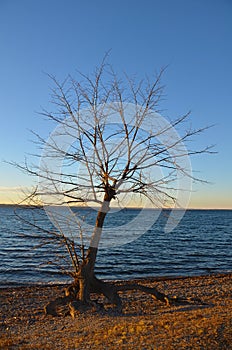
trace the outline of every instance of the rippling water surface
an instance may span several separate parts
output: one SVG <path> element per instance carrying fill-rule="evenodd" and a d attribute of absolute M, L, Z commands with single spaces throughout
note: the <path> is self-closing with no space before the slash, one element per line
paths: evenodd
<path fill-rule="evenodd" d="M 164 226 L 167 219 L 168 212 L 162 213 L 151 229 L 139 237 L 134 241 L 118 247 L 100 249 L 97 261 L 96 272 L 99 277 L 107 279 L 136 278 L 158 276 L 197 275 L 215 272 L 225 272 L 232 271 L 232 210 L 187 210 L 180 224 L 170 233 L 164 233 Z M 25 222 L 19 220 L 15 215 L 13 206 L 1 206 L 0 211 L 0 286 L 39 283 L 61 283 L 70 280 L 67 276 L 62 274 L 58 268 L 47 262 L 51 261 L 55 262 L 59 249 L 52 244 L 44 246 L 39 246 L 40 241 L 22 236 L 32 232 L 41 235 L 36 227 L 32 227 Z M 53 229 L 52 225 L 43 211 L 28 209 L 21 209 L 20 212 L 26 220 L 42 226 L 46 229 Z M 140 210 L 128 209 L 114 215 L 109 216 L 106 226 L 113 230 L 123 222 L 131 222 L 138 214 Z M 82 209 L 82 212 L 90 223 L 94 220 L 94 212 Z M 120 230 L 120 238 L 128 233 Z M 133 229 L 135 234 L 139 229 L 138 224 Z M 155 211 L 150 211 L 150 215 L 156 215 Z"/>

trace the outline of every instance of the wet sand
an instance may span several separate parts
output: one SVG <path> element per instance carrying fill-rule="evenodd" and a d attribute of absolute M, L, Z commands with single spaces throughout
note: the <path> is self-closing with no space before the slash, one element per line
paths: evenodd
<path fill-rule="evenodd" d="M 117 314 L 110 305 L 101 311 L 89 311 L 77 314 L 74 319 L 68 314 L 64 315 L 66 309 L 60 311 L 62 315 L 57 317 L 45 316 L 43 307 L 52 299 L 62 295 L 64 286 L 60 285 L 46 286 L 37 286 L 13 288 L 0 288 L 0 349 L 81 349 L 96 349 L 100 350 L 111 349 L 158 349 L 166 350 L 173 349 L 200 349 L 207 350 L 232 349 L 232 274 L 223 274 L 197 277 L 166 279 L 143 279 L 138 282 L 148 286 L 155 286 L 161 291 L 172 296 L 198 298 L 202 301 L 175 306 L 168 306 L 151 298 L 149 295 L 138 292 L 129 291 L 120 293 L 123 301 L 123 314 Z"/>

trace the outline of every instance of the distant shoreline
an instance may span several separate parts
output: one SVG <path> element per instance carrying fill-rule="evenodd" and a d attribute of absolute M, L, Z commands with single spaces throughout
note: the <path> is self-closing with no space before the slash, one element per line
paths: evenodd
<path fill-rule="evenodd" d="M 185 211 L 232 211 L 232 208 L 182 208 L 154 208 L 130 207 L 125 207 L 127 208 L 122 208 L 122 210 L 141 210 L 139 209 L 148 210 L 156 210 L 170 211 L 172 210 L 177 211 L 181 210 L 180 211 L 184 210 Z M 0 203 L 0 207 L 10 207 L 29 208 L 43 208 L 43 205 L 39 206 L 35 206 L 23 204 L 10 204 Z M 73 206 L 68 206 L 72 208 L 85 209 L 93 209 L 93 207 L 83 206 L 79 206 L 71 205 Z M 117 207 L 113 207 L 112 205 L 111 209 L 120 209 Z"/>

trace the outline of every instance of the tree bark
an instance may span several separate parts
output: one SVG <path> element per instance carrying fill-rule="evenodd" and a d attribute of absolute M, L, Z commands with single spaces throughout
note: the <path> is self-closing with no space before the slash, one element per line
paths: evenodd
<path fill-rule="evenodd" d="M 98 249 L 105 218 L 110 209 L 110 202 L 114 195 L 115 191 L 106 190 L 103 202 L 97 216 L 94 230 L 91 239 L 89 247 L 87 252 L 86 257 L 81 265 L 78 273 L 77 278 L 79 285 L 79 294 L 78 296 L 80 301 L 86 304 L 90 304 L 91 302 L 90 297 L 90 293 L 91 289 L 99 288 L 99 284 L 94 274 L 95 263 L 96 261 Z"/>

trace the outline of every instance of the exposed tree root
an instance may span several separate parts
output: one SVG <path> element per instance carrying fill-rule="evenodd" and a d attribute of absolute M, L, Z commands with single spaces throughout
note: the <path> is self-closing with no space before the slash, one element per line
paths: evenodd
<path fill-rule="evenodd" d="M 59 297 L 51 301 L 44 307 L 45 315 L 59 316 L 58 315 L 57 310 L 58 306 L 64 306 L 71 302 L 72 298 L 69 296 L 65 296 L 63 297 Z"/>
<path fill-rule="evenodd" d="M 133 284 L 127 283 L 129 284 L 125 284 L 117 286 L 116 285 L 116 290 L 119 291 L 138 290 L 147 294 L 150 294 L 152 298 L 166 303 L 168 306 L 172 305 L 193 304 L 193 303 L 204 304 L 200 299 L 196 298 L 186 298 L 174 296 L 170 296 L 160 292 L 154 287 L 149 287 L 139 284 Z"/>
<path fill-rule="evenodd" d="M 90 310 L 95 312 L 97 311 L 104 310 L 104 305 L 99 303 L 96 301 L 92 301 L 90 295 L 91 293 L 104 295 L 110 304 L 114 305 L 116 311 L 122 313 L 122 302 L 118 292 L 132 290 L 137 290 L 150 295 L 154 299 L 166 303 L 166 305 L 176 305 L 197 304 L 206 305 L 200 299 L 194 298 L 185 298 L 174 296 L 170 296 L 160 292 L 154 287 L 149 287 L 139 284 L 133 283 L 129 283 L 118 285 L 113 284 L 108 282 L 102 281 L 93 276 L 85 285 L 87 286 L 87 292 L 84 293 L 85 299 L 81 301 L 80 294 L 80 285 L 83 285 L 83 281 L 76 280 L 75 283 L 65 288 L 65 297 L 59 297 L 47 304 L 44 309 L 46 315 L 58 316 L 57 308 L 67 306 L 66 314 L 70 314 L 74 318 L 79 312 L 85 312 Z"/>

